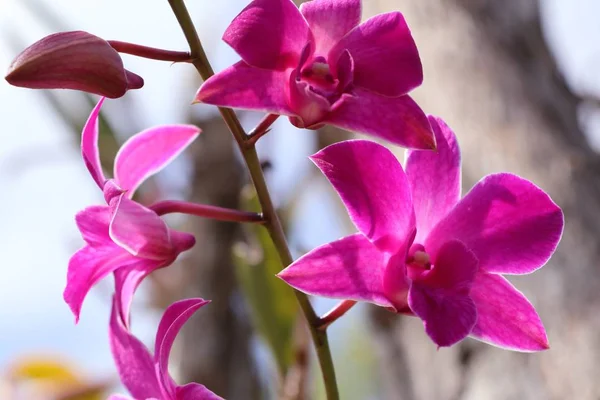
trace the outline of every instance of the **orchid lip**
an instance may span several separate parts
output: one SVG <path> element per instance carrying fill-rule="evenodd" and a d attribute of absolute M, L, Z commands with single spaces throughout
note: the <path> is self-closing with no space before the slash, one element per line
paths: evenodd
<path fill-rule="evenodd" d="M 305 46 L 299 58 L 299 65 L 296 71 L 296 75 L 295 79 L 297 83 L 304 82 L 308 85 L 308 89 L 313 93 L 323 98 L 332 106 L 337 103 L 346 92 L 349 92 L 352 86 L 352 68 L 348 72 L 340 63 L 339 59 L 335 65 L 330 65 L 329 61 L 323 56 L 311 54 L 314 50 L 313 44 L 309 42 Z M 339 77 L 340 72 L 345 72 L 344 76 Z"/>
<path fill-rule="evenodd" d="M 422 251 L 419 250 L 414 253 L 411 259 L 407 260 L 412 265 L 421 267 L 425 269 L 430 269 L 431 267 L 431 261 L 430 256 L 426 252 Z"/>
<path fill-rule="evenodd" d="M 423 269 L 430 270 L 432 264 L 430 254 L 426 252 L 425 248 L 422 244 L 414 243 L 410 248 L 408 252 L 406 261 L 407 265 L 409 265 Z"/>

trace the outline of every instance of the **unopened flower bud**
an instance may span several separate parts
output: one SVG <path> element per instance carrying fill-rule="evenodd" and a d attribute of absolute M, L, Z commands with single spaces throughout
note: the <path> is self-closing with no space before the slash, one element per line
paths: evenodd
<path fill-rule="evenodd" d="M 37 89 L 53 89 L 58 88 L 79 90 L 112 98 L 117 98 L 123 96 L 127 90 L 141 88 L 144 83 L 141 77 L 125 69 L 121 57 L 110 45 L 107 41 L 83 31 L 73 31 L 53 34 L 44 38 L 27 48 L 14 59 L 5 78 L 9 83 L 15 86 Z"/>

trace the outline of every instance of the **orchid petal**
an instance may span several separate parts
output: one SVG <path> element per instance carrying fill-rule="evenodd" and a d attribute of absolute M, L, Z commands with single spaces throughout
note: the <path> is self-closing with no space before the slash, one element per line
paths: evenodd
<path fill-rule="evenodd" d="M 417 235 L 415 239 L 416 243 L 423 243 L 429 232 L 460 200 L 461 188 L 461 176 L 460 167 L 461 163 L 460 150 L 454 134 L 446 124 L 439 118 L 429 117 L 429 121 L 434 131 L 437 147 L 436 151 L 408 151 L 405 166 L 407 175 L 411 186 L 412 197 L 416 215 L 417 227 Z"/>
<path fill-rule="evenodd" d="M 503 277 L 495 274 L 479 273 L 471 290 L 471 295 L 477 308 L 478 320 L 472 332 L 473 337 L 490 344 L 508 349 L 526 352 L 539 351 L 548 349 L 549 345 L 545 330 L 539 317 L 534 308 L 524 295 L 515 288 Z"/>
<path fill-rule="evenodd" d="M 200 298 L 192 298 L 178 301 L 170 305 L 165 311 L 159 325 L 156 336 L 155 347 L 155 359 L 158 365 L 159 378 L 165 388 L 171 384 L 172 380 L 168 372 L 168 361 L 171 349 L 175 339 L 182 327 L 193 314 L 201 307 L 210 302 Z"/>
<path fill-rule="evenodd" d="M 154 361 L 144 344 L 140 341 L 128 331 L 119 316 L 117 303 L 113 298 L 113 305 L 110 320 L 110 327 L 109 331 L 110 347 L 116 366 L 121 381 L 135 399 L 163 398 L 160 385 L 157 379 L 154 365 Z"/>
<path fill-rule="evenodd" d="M 91 246 L 105 246 L 111 243 L 111 240 L 109 236 L 109 225 L 111 216 L 109 207 L 105 206 L 90 206 L 77 213 L 75 218 L 78 228 L 81 233 L 84 240 Z"/>
<path fill-rule="evenodd" d="M 156 261 L 150 260 L 140 260 L 140 261 L 114 271 L 115 289 L 115 299 L 120 317 L 126 327 L 129 328 L 130 310 L 134 294 L 138 287 L 146 276 L 161 266 Z"/>
<path fill-rule="evenodd" d="M 469 249 L 461 242 L 457 240 L 452 240 L 443 244 L 435 255 L 433 255 L 433 265 L 431 269 L 424 272 L 414 279 L 414 281 L 431 288 L 441 289 L 464 292 L 468 293 L 475 278 L 478 268 L 478 260 L 473 252 Z"/>
<path fill-rule="evenodd" d="M 425 244 L 428 252 L 435 253 L 444 242 L 453 239 L 461 240 L 478 257 L 480 269 L 490 272 L 513 274 L 524 274 L 532 272 L 544 265 L 553 253 L 561 237 L 563 226 L 563 215 L 561 210 L 546 193 L 530 182 L 512 174 L 502 173 L 487 176 L 478 183 L 456 206 L 447 216 L 440 221 L 429 235 Z"/>
<path fill-rule="evenodd" d="M 134 192 L 143 181 L 152 175 L 160 171 L 182 152 L 194 140 L 199 136 L 200 129 L 192 125 L 165 125 L 148 129 L 133 136 L 122 145 L 115 158 L 114 171 L 115 181 L 121 188 L 128 191 L 128 197 L 132 197 Z"/>
<path fill-rule="evenodd" d="M 311 157 L 312 160 L 332 184 L 340 196 L 349 213 L 350 217 L 359 230 L 381 250 L 395 253 L 413 237 L 415 228 L 415 219 L 408 181 L 402 167 L 392 152 L 383 146 L 373 142 L 364 140 L 350 140 L 328 146 Z"/>
<path fill-rule="evenodd" d="M 309 42 L 311 34 L 306 22 L 296 6 L 291 0 L 254 0 L 235 18 L 224 33 L 223 40 L 237 52 L 245 62 L 254 67 L 265 69 L 283 69 L 297 66 L 298 58 L 304 46 Z"/>
<path fill-rule="evenodd" d="M 291 286 L 301 291 L 309 294 L 331 298 L 346 299 L 369 302 L 386 307 L 391 307 L 392 305 L 385 295 L 383 289 L 383 276 L 385 268 L 385 256 L 363 235 L 358 233 L 321 246 L 301 257 L 277 275 Z"/>
<path fill-rule="evenodd" d="M 355 88 L 352 95 L 344 94 L 340 100 L 335 104 L 331 113 L 324 122 L 349 130 L 370 135 L 387 140 L 394 144 L 409 148 L 430 150 L 435 148 L 435 139 L 429 122 L 426 116 L 419 106 L 408 95 L 393 98 L 382 96 L 364 89 Z"/>
<path fill-rule="evenodd" d="M 241 61 L 209 78 L 200 88 L 194 101 L 220 106 L 260 111 L 283 115 L 294 115 L 288 104 L 288 96 L 286 90 L 289 80 L 289 71 L 274 71 L 256 68 L 252 67 Z"/>
<path fill-rule="evenodd" d="M 354 71 L 354 62 L 350 54 L 347 50 L 342 53 L 338 59 L 335 67 L 336 75 L 338 82 L 338 89 L 344 92 L 351 91 L 351 89 Z"/>
<path fill-rule="evenodd" d="M 383 278 L 383 290 L 386 296 L 389 300 L 394 310 L 399 313 L 412 314 L 408 304 L 408 294 L 410 287 L 410 281 L 407 277 L 406 259 L 408 246 L 412 240 L 410 236 L 397 253 L 391 256 L 388 261 L 385 270 Z"/>
<path fill-rule="evenodd" d="M 122 249 L 116 246 L 96 247 L 86 246 L 74 254 L 69 261 L 67 276 L 67 285 L 63 294 L 63 298 L 68 305 L 75 316 L 76 322 L 78 322 L 81 309 L 84 300 L 87 294 L 96 283 L 112 272 L 121 267 L 135 261 L 133 257 Z"/>
<path fill-rule="evenodd" d="M 107 399 L 110 400 L 136 400 L 128 396 L 120 395 L 112 395 Z"/>
<path fill-rule="evenodd" d="M 176 391 L 176 395 L 178 400 L 223 400 L 223 397 L 218 396 L 202 385 L 197 383 L 190 383 L 183 386 L 177 387 Z"/>
<path fill-rule="evenodd" d="M 165 222 L 153 211 L 136 202 L 129 199 L 123 194 L 112 201 L 110 206 L 112 215 L 109 231 L 111 239 L 118 245 L 130 253 L 135 256 L 149 259 L 162 260 L 174 257 L 172 244 L 170 238 L 169 230 Z"/>
<path fill-rule="evenodd" d="M 411 286 L 408 297 L 408 302 L 411 310 L 423 320 L 426 332 L 439 347 L 450 346 L 467 337 L 477 321 L 477 313 L 475 305 L 469 294 L 474 279 L 478 269 L 478 260 L 463 244 L 457 241 L 451 241 L 444 244 L 436 255 L 433 268 L 416 277 Z"/>
<path fill-rule="evenodd" d="M 102 97 L 92 111 L 83 129 L 82 134 L 81 146 L 82 156 L 85 164 L 92 177 L 99 187 L 102 189 L 106 179 L 103 173 L 100 161 L 99 150 L 98 146 L 99 128 L 98 119 L 101 107 L 105 99 L 106 98 Z"/>
<path fill-rule="evenodd" d="M 111 204 L 112 200 L 118 197 L 127 192 L 124 190 L 116 183 L 114 179 L 110 179 L 105 182 L 103 189 L 103 195 L 105 200 L 107 204 Z"/>
<path fill-rule="evenodd" d="M 361 0 L 314 0 L 305 2 L 300 5 L 300 11 L 306 19 L 316 41 L 316 54 L 326 56 L 331 49 L 338 42 L 349 32 L 360 23 L 361 15 Z"/>
<path fill-rule="evenodd" d="M 139 259 L 139 261 L 114 271 L 116 299 L 121 317 L 127 327 L 129 324 L 129 312 L 133 298 L 135 292 L 145 277 L 157 269 L 167 266 L 170 261 Z M 174 254 L 178 254 L 192 247 L 195 242 L 195 238 L 190 234 L 174 230 L 170 230 L 172 244 Z"/>
<path fill-rule="evenodd" d="M 423 71 L 417 48 L 410 31 L 402 14 L 398 11 L 374 16 L 348 33 L 330 52 L 328 56 L 329 61 L 334 63 L 343 51 L 348 50 L 354 59 L 355 65 L 354 82 L 356 86 L 372 91 L 384 96 L 395 97 L 403 95 L 420 85 L 423 80 Z"/>
<path fill-rule="evenodd" d="M 438 347 L 445 347 L 450 346 L 462 340 L 469 335 L 475 324 L 477 319 L 477 313 L 475 305 L 473 301 L 469 296 L 462 293 L 446 293 L 442 290 L 429 289 L 424 286 L 416 284 L 411 286 L 408 296 L 409 307 L 417 316 L 423 320 L 426 333 Z"/>

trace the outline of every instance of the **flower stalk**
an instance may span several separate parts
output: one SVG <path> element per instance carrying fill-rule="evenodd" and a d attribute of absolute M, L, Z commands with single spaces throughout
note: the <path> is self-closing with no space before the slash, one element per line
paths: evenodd
<path fill-rule="evenodd" d="M 284 266 L 288 266 L 294 261 L 289 249 L 281 223 L 275 211 L 256 150 L 254 145 L 245 146 L 247 135 L 232 109 L 219 107 L 221 115 L 235 139 L 243 156 L 255 188 L 262 209 L 266 227 L 279 255 L 281 261 Z M 308 323 L 320 366 L 328 400 L 338 400 L 339 396 L 333 363 L 326 331 L 316 329 L 320 320 L 306 295 L 299 291 L 293 290 Z M 169 0 L 170 5 L 190 46 L 192 62 L 198 71 L 202 79 L 206 80 L 214 74 L 203 48 L 199 37 L 183 0 Z"/>
<path fill-rule="evenodd" d="M 108 40 L 109 45 L 115 50 L 120 53 L 123 53 L 154 60 L 177 62 L 191 62 L 191 56 L 189 52 L 175 51 L 155 48 L 122 41 L 112 40 Z"/>
<path fill-rule="evenodd" d="M 213 219 L 221 221 L 238 222 L 264 223 L 264 219 L 261 213 L 256 213 L 224 208 L 220 207 L 173 200 L 168 200 L 155 203 L 148 207 L 159 215 L 163 215 L 173 213 L 180 213 Z"/>
<path fill-rule="evenodd" d="M 270 128 L 274 122 L 278 119 L 279 115 L 275 114 L 267 114 L 252 131 L 249 132 L 246 139 L 244 143 L 246 147 L 250 147 L 254 146 L 257 141 L 263 136 L 270 131 Z"/>
<path fill-rule="evenodd" d="M 331 324 L 344 315 L 354 306 L 357 302 L 353 300 L 344 300 L 340 302 L 324 315 L 320 319 L 317 329 L 322 330 L 326 330 Z"/>

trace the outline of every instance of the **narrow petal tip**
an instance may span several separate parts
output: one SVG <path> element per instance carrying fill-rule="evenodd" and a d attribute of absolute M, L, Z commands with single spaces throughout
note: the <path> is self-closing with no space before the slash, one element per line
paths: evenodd
<path fill-rule="evenodd" d="M 127 82 L 127 86 L 129 90 L 134 89 L 139 89 L 143 87 L 144 85 L 144 79 L 140 76 L 130 71 L 126 70 L 125 71 Z"/>
<path fill-rule="evenodd" d="M 191 104 L 193 105 L 195 104 L 202 103 L 204 98 L 205 97 L 203 92 L 202 89 L 203 86 L 201 86 L 196 93 L 193 99 Z"/>

